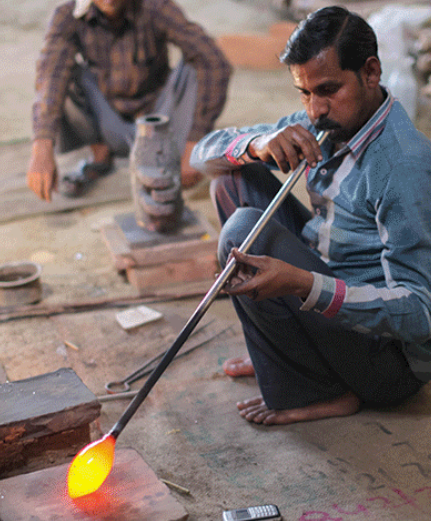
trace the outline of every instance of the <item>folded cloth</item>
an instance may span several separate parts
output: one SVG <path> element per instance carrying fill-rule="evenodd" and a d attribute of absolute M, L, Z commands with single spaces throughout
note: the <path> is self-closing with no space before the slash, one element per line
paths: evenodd
<path fill-rule="evenodd" d="M 75 7 L 73 12 L 73 16 L 76 18 L 80 18 L 86 14 L 89 8 L 92 1 L 93 0 L 75 0 Z"/>

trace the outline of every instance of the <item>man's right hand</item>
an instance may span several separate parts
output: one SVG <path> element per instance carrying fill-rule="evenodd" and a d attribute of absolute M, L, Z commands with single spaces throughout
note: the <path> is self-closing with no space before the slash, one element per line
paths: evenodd
<path fill-rule="evenodd" d="M 57 189 L 57 169 L 54 156 L 54 145 L 52 139 L 36 139 L 33 143 L 29 167 L 27 173 L 27 184 L 30 189 L 34 191 L 39 198 L 47 201 L 51 201 L 51 197 L 52 191 Z"/>
<path fill-rule="evenodd" d="M 252 157 L 267 162 L 275 161 L 282 172 L 286 173 L 290 170 L 296 169 L 300 162 L 305 158 L 310 166 L 315 167 L 317 162 L 323 160 L 319 145 L 314 135 L 300 125 L 296 124 L 276 131 L 268 134 L 264 134 L 253 139 L 248 146 L 248 154 Z"/>
<path fill-rule="evenodd" d="M 246 295 L 253 300 L 258 301 L 270 298 L 277 298 L 292 295 L 299 297 L 306 300 L 313 286 L 314 278 L 311 272 L 301 269 L 281 260 L 263 255 L 253 255 L 240 252 L 237 248 L 232 248 L 229 259 L 234 256 L 236 263 L 236 268 L 233 275 L 226 284 L 224 288 L 225 292 L 233 296 Z"/>

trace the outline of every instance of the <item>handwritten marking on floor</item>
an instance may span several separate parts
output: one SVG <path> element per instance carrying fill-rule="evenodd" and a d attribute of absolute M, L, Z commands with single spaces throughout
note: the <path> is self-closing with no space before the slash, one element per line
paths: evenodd
<path fill-rule="evenodd" d="M 333 504 L 328 511 L 318 511 L 316 510 L 304 512 L 297 521 L 348 521 L 360 514 L 367 516 L 374 516 L 369 519 L 375 519 L 375 510 L 372 505 L 378 505 L 379 509 L 386 509 L 395 510 L 403 507 L 407 510 L 412 510 L 418 512 L 429 513 L 430 505 L 420 505 L 416 499 L 431 499 L 431 486 L 426 486 L 416 490 L 410 495 L 400 489 L 394 488 L 390 489 L 395 495 L 395 497 L 380 496 L 370 497 L 363 502 L 366 504 L 358 504 L 354 511 L 348 511 L 338 504 Z"/>

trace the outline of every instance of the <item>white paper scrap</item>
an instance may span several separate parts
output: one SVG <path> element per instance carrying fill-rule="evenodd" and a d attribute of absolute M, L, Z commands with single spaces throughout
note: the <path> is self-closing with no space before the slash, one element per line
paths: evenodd
<path fill-rule="evenodd" d="M 128 309 L 117 313 L 116 316 L 117 321 L 123 329 L 130 329 L 159 319 L 163 316 L 160 312 L 147 307 L 147 306 L 142 305 L 137 307 Z"/>

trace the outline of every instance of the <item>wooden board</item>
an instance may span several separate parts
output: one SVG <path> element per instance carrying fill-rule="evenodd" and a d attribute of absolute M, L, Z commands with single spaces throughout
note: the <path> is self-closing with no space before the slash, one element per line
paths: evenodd
<path fill-rule="evenodd" d="M 176 233 L 166 234 L 145 231 L 137 225 L 132 214 L 123 214 L 116 217 L 116 222 L 102 227 L 102 233 L 103 237 L 118 271 L 125 271 L 128 281 L 142 294 L 150 288 L 168 287 L 181 283 L 190 283 L 198 281 L 214 281 L 214 275 L 219 269 L 217 254 L 218 234 L 206 219 L 201 215 L 186 209 L 184 225 Z"/>
<path fill-rule="evenodd" d="M 2 169 L 0 173 L 0 222 L 7 222 L 34 216 L 60 212 L 117 201 L 129 201 L 132 197 L 130 185 L 130 174 L 128 168 L 128 160 L 124 158 L 115 159 L 116 169 L 109 175 L 100 179 L 88 193 L 81 197 L 71 198 L 63 196 L 58 192 L 54 192 L 50 203 L 39 199 L 27 186 L 26 179 L 26 170 L 30 154 L 32 142 L 27 142 L 8 145 L 0 147 L 0 156 L 2 164 Z M 58 157 L 60 177 L 76 170 L 78 164 L 85 156 L 86 152 L 81 149 Z"/>
<path fill-rule="evenodd" d="M 210 253 L 178 262 L 168 262 L 158 265 L 144 267 L 128 268 L 126 272 L 128 280 L 134 287 L 141 291 L 155 287 L 171 285 L 179 283 L 201 281 L 207 281 L 207 288 L 215 279 L 215 274 L 219 271 L 219 267 L 215 253 Z"/>
<path fill-rule="evenodd" d="M 189 218 L 190 224 L 185 226 L 176 233 L 168 234 L 163 234 L 155 232 L 148 232 L 138 227 L 131 213 L 117 216 L 114 223 L 106 225 L 101 228 L 102 235 L 111 255 L 117 270 L 121 271 L 135 267 L 158 266 L 163 263 L 184 261 L 211 253 L 217 254 L 218 234 L 208 221 L 200 213 L 187 211 L 193 216 Z"/>
<path fill-rule="evenodd" d="M 25 474 L 0 481 L 0 521 L 51 521 L 55 520 L 68 521 L 182 521 L 188 519 L 188 514 L 184 507 L 171 495 L 169 489 L 159 479 L 138 453 L 132 449 L 121 449 L 116 451 L 116 460 L 111 473 L 99 490 L 90 495 L 72 500 L 67 494 L 66 479 L 69 464 L 42 470 L 29 474 Z"/>

